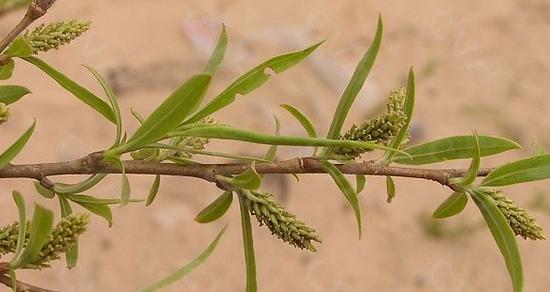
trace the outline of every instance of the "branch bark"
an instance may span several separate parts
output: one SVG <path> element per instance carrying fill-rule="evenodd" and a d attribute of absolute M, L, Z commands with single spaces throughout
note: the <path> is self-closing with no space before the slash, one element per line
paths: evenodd
<path fill-rule="evenodd" d="M 34 286 L 20 281 L 16 281 L 16 287 L 15 291 L 20 292 L 57 292 L 55 291 L 46 289 Z M 12 285 L 12 280 L 9 276 L 2 274 L 0 276 L 0 282 L 8 287 L 13 288 Z"/>
<path fill-rule="evenodd" d="M 103 161 L 101 152 L 96 152 L 76 160 L 64 162 L 18 165 L 9 165 L 0 170 L 0 178 L 32 178 L 40 181 L 44 178 L 50 176 L 107 173 L 118 173 L 122 172 L 113 165 Z M 230 164 L 201 164 L 181 165 L 173 163 L 162 163 L 150 161 L 141 161 L 131 160 L 123 162 L 127 174 L 141 174 L 179 176 L 200 178 L 210 182 L 217 182 L 217 175 L 233 175 L 245 172 L 251 165 L 247 163 Z M 367 162 L 335 165 L 345 174 L 358 174 L 380 176 L 390 176 L 405 177 L 431 180 L 452 188 L 450 179 L 464 176 L 468 169 L 429 169 L 387 166 L 383 166 L 371 161 Z M 279 162 L 265 163 L 256 163 L 256 171 L 260 174 L 318 174 L 325 173 L 318 158 L 306 157 L 304 158 L 296 158 Z M 479 171 L 478 176 L 485 176 L 492 170 L 487 168 Z"/>

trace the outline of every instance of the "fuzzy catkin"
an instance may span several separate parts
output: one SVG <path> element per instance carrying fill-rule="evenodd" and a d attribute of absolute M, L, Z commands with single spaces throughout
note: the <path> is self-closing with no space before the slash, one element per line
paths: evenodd
<path fill-rule="evenodd" d="M 6 104 L 2 103 L 0 103 L 0 124 L 1 124 L 7 121 L 10 114 L 9 111 L 9 109 Z"/>
<path fill-rule="evenodd" d="M 0 229 L 0 256 L 6 254 L 15 252 L 17 245 L 19 229 L 19 223 L 14 223 L 1 228 Z"/>
<path fill-rule="evenodd" d="M 520 236 L 525 239 L 538 240 L 544 240 L 545 236 L 541 228 L 532 216 L 528 214 L 527 210 L 520 207 L 512 200 L 507 198 L 502 192 L 498 191 L 489 193 L 490 197 L 494 200 L 499 210 L 503 213 L 516 236 Z"/>
<path fill-rule="evenodd" d="M 339 138 L 342 140 L 367 141 L 382 145 L 388 145 L 404 125 L 407 117 L 404 111 L 404 105 L 406 97 L 406 89 L 402 87 L 389 95 L 387 107 L 385 112 L 372 119 L 366 121 L 359 126 L 353 125 L 351 129 Z M 338 158 L 349 159 L 355 158 L 366 152 L 372 151 L 372 149 L 366 148 L 349 148 L 337 147 L 332 149 L 332 154 Z"/>
<path fill-rule="evenodd" d="M 80 234 L 84 233 L 89 222 L 89 214 L 79 214 L 77 215 L 71 215 L 61 220 L 49 236 L 47 241 L 42 248 L 37 258 L 28 268 L 38 268 L 49 267 L 49 262 L 59 259 L 62 254 L 69 251 L 72 246 L 76 243 Z"/>
<path fill-rule="evenodd" d="M 182 150 L 175 153 L 175 156 L 180 157 L 191 158 L 193 154 L 188 152 L 190 151 L 185 151 L 185 149 L 200 150 L 204 150 L 207 143 L 208 145 L 209 140 L 208 138 L 196 137 L 180 137 L 176 147 L 180 147 Z M 199 122 L 202 126 L 214 125 L 217 122 L 213 119 L 208 117 L 203 119 Z"/>
<path fill-rule="evenodd" d="M 47 24 L 43 24 L 26 34 L 25 37 L 33 49 L 34 53 L 45 52 L 53 49 L 57 49 L 61 46 L 67 44 L 81 35 L 90 28 L 90 21 L 81 21 L 73 20 L 71 21 L 66 21 Z"/>
<path fill-rule="evenodd" d="M 298 220 L 295 215 L 289 212 L 273 198 L 271 194 L 245 190 L 240 192 L 251 214 L 255 216 L 261 226 L 265 224 L 272 233 L 282 240 L 296 247 L 309 250 L 315 253 L 316 249 L 313 245 L 311 241 L 322 242 L 315 233 L 315 229 L 309 227 L 304 223 Z"/>

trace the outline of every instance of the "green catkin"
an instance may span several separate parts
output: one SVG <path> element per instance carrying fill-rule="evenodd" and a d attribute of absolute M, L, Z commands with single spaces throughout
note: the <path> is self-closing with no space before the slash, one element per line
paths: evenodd
<path fill-rule="evenodd" d="M 389 97 L 387 107 L 385 112 L 372 119 L 366 121 L 359 126 L 353 125 L 351 129 L 339 138 L 342 140 L 367 141 L 382 145 L 388 145 L 404 125 L 407 117 L 404 111 L 404 105 L 406 97 L 406 89 L 404 87 L 392 92 Z M 332 153 L 336 158 L 345 159 L 352 159 L 357 157 L 366 152 L 372 151 L 372 149 L 364 148 L 347 148 L 337 147 L 332 149 Z"/>
<path fill-rule="evenodd" d="M 315 253 L 316 249 L 313 245 L 311 241 L 322 242 L 315 233 L 315 229 L 309 227 L 297 219 L 296 216 L 289 212 L 281 205 L 277 202 L 271 194 L 252 191 L 240 191 L 251 214 L 255 216 L 261 226 L 265 225 L 272 233 L 282 240 L 296 247 L 309 250 Z"/>
<path fill-rule="evenodd" d="M 19 227 L 19 223 L 14 223 L 1 228 L 0 229 L 0 256 L 11 253 L 15 252 L 17 244 L 18 239 Z"/>
<path fill-rule="evenodd" d="M 9 111 L 9 109 L 6 104 L 2 103 L 0 103 L 0 124 L 1 124 L 7 121 L 10 114 Z"/>
<path fill-rule="evenodd" d="M 208 138 L 196 137 L 181 137 L 176 145 L 182 149 L 203 150 L 205 149 L 205 145 L 208 144 L 209 140 Z M 200 121 L 200 124 L 206 126 L 213 125 L 217 122 L 213 119 L 208 117 Z M 174 155 L 178 157 L 191 158 L 192 154 L 183 150 L 178 152 Z"/>
<path fill-rule="evenodd" d="M 527 210 L 520 207 L 512 200 L 507 198 L 502 192 L 498 191 L 489 193 L 490 197 L 495 201 L 498 208 L 505 216 L 516 236 L 520 236 L 525 239 L 538 240 L 544 240 L 545 236 L 540 226 L 536 222 L 534 218 L 528 214 Z"/>
<path fill-rule="evenodd" d="M 67 44 L 81 35 L 90 28 L 90 21 L 81 21 L 73 20 L 71 21 L 66 21 L 47 24 L 43 24 L 25 35 L 25 37 L 33 49 L 34 53 L 45 52 L 53 49 L 57 49 L 61 46 Z"/>

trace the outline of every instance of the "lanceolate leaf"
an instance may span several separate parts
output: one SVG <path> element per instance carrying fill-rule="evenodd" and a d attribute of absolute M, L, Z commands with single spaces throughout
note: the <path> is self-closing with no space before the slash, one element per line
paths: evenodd
<path fill-rule="evenodd" d="M 267 161 L 273 161 L 275 160 L 278 148 L 278 145 L 272 145 L 268 150 L 263 158 Z M 280 135 L 280 131 L 281 125 L 280 120 L 275 116 L 274 115 L 275 125 L 275 135 Z"/>
<path fill-rule="evenodd" d="M 161 177 L 160 175 L 156 175 L 152 185 L 149 192 L 146 202 L 145 206 L 150 206 L 154 201 L 158 193 L 160 185 L 160 181 Z"/>
<path fill-rule="evenodd" d="M 396 195 L 395 184 L 393 178 L 390 176 L 386 176 L 386 180 L 387 198 L 387 202 L 390 203 L 392 202 Z"/>
<path fill-rule="evenodd" d="M 206 91 L 211 79 L 211 74 L 201 74 L 192 78 L 181 86 L 158 107 L 144 122 L 140 127 L 128 141 L 127 143 L 112 150 L 116 153 L 121 153 L 150 144 L 164 137 L 169 131 L 173 130 L 185 119 L 192 109 L 200 100 Z"/>
<path fill-rule="evenodd" d="M 223 216 L 227 211 L 231 205 L 233 198 L 233 192 L 227 191 L 222 194 L 213 202 L 205 208 L 195 217 L 195 221 L 199 223 L 209 223 L 217 220 Z"/>
<path fill-rule="evenodd" d="M 451 217 L 458 214 L 463 211 L 467 204 L 468 200 L 468 196 L 464 192 L 460 191 L 459 192 L 455 192 L 444 201 L 435 211 L 432 216 L 433 218 L 440 219 Z"/>
<path fill-rule="evenodd" d="M 67 199 L 76 203 L 96 204 L 105 205 L 109 205 L 120 204 L 121 200 L 119 199 L 114 199 L 116 198 L 109 199 L 97 198 L 89 195 L 79 194 L 63 194 L 62 196 Z"/>
<path fill-rule="evenodd" d="M 32 64 L 47 74 L 61 86 L 71 93 L 77 98 L 91 107 L 108 119 L 110 122 L 116 123 L 115 115 L 112 109 L 106 102 L 95 95 L 91 92 L 52 67 L 37 57 L 32 56 L 23 58 L 26 61 Z"/>
<path fill-rule="evenodd" d="M 113 90 L 103 77 L 93 68 L 85 65 L 85 69 L 86 67 L 98 81 L 104 90 L 106 94 L 110 101 L 111 107 L 115 118 L 115 122 L 117 129 L 115 141 L 111 148 L 118 146 L 121 142 L 122 136 L 122 121 L 121 114 L 117 98 Z"/>
<path fill-rule="evenodd" d="M 343 140 L 316 138 L 293 136 L 279 136 L 269 135 L 221 125 L 214 125 L 216 126 L 198 127 L 188 130 L 175 132 L 170 135 L 174 136 L 178 135 L 198 137 L 224 139 L 250 142 L 259 144 L 297 146 L 312 146 L 341 147 L 355 147 L 360 148 L 383 149 L 387 151 L 388 147 L 369 142 L 347 140 Z"/>
<path fill-rule="evenodd" d="M 364 190 L 366 183 L 366 179 L 365 175 L 356 175 L 356 193 L 359 194 Z"/>
<path fill-rule="evenodd" d="M 472 193 L 472 197 L 480 210 L 504 258 L 505 262 L 513 283 L 514 291 L 519 292 L 523 291 L 523 274 L 520 254 L 514 234 L 506 218 L 498 208 L 492 198 L 482 193 L 476 192 Z"/>
<path fill-rule="evenodd" d="M 349 182 L 338 168 L 334 165 L 327 161 L 322 161 L 321 163 L 323 168 L 332 178 L 336 184 L 340 189 L 350 204 L 354 212 L 356 218 L 359 236 L 361 239 L 362 231 L 362 226 L 361 211 L 358 196 L 356 192 L 353 188 Z"/>
<path fill-rule="evenodd" d="M 13 258 L 16 259 L 20 256 L 24 246 L 27 233 L 26 207 L 24 197 L 17 191 L 13 191 L 12 194 L 14 200 L 18 209 L 19 217 L 19 230 L 17 244 L 15 253 Z"/>
<path fill-rule="evenodd" d="M 253 190 L 257 189 L 261 186 L 262 178 L 255 170 L 255 163 L 253 162 L 250 168 L 244 172 L 238 175 L 233 177 L 229 177 L 219 176 L 218 179 L 225 182 L 230 184 L 238 189 L 242 189 Z"/>
<path fill-rule="evenodd" d="M 336 139 L 339 137 L 342 127 L 352 105 L 365 82 L 373 66 L 380 47 L 383 33 L 383 25 L 381 17 L 379 17 L 377 27 L 376 34 L 369 49 L 366 52 L 357 66 L 353 75 L 340 100 L 334 115 L 327 137 L 329 139 Z"/>
<path fill-rule="evenodd" d="M 36 181 L 32 184 L 34 184 L 35 188 L 39 194 L 46 198 L 50 199 L 55 197 L 55 192 L 42 186 L 39 181 Z"/>
<path fill-rule="evenodd" d="M 198 257 L 175 272 L 159 281 L 149 287 L 144 289 L 143 292 L 153 292 L 157 290 L 170 285 L 181 279 L 188 274 L 205 262 L 209 256 L 213 253 L 219 242 L 223 236 L 227 228 L 226 225 L 220 232 L 217 236 L 209 245 Z"/>
<path fill-rule="evenodd" d="M 9 59 L 6 64 L 0 65 L 0 80 L 5 80 L 11 78 L 15 65 L 13 59 Z"/>
<path fill-rule="evenodd" d="M 89 211 L 99 216 L 104 218 L 108 223 L 110 228 L 112 226 L 113 222 L 111 209 L 110 209 L 109 205 L 105 204 L 85 203 L 75 202 L 78 204 Z"/>
<path fill-rule="evenodd" d="M 225 25 L 222 25 L 222 31 L 215 49 L 214 50 L 206 67 L 205 72 L 213 75 L 216 72 L 223 61 L 228 42 L 228 38 Z"/>
<path fill-rule="evenodd" d="M 252 229 L 250 219 L 250 212 L 243 198 L 239 195 L 242 231 L 245 260 L 246 272 L 246 292 L 257 292 L 256 268 Z"/>
<path fill-rule="evenodd" d="M 30 232 L 28 244 L 19 258 L 14 259 L 10 264 L 10 268 L 16 269 L 31 263 L 39 254 L 39 253 L 46 242 L 48 237 L 51 232 L 53 225 L 53 212 L 38 205 L 35 205 L 34 215 L 30 227 Z"/>
<path fill-rule="evenodd" d="M 395 149 L 399 149 L 409 134 L 409 130 L 413 114 L 414 109 L 415 97 L 415 79 L 414 72 L 412 68 L 410 68 L 408 76 L 407 89 L 406 98 L 404 106 L 404 111 L 406 115 L 406 119 L 404 124 L 397 134 L 390 143 L 388 147 Z M 386 161 L 390 161 L 392 157 L 398 153 L 387 151 L 385 155 Z"/>
<path fill-rule="evenodd" d="M 313 124 L 304 113 L 292 106 L 287 104 L 284 104 L 280 106 L 289 112 L 289 113 L 293 115 L 304 128 L 308 134 L 310 138 L 317 138 L 318 134 L 314 125 Z M 317 148 L 315 148 L 314 155 L 316 154 Z"/>
<path fill-rule="evenodd" d="M 534 181 L 542 180 L 550 178 L 550 154 L 543 154 L 520 160 L 498 167 L 494 170 L 482 181 L 481 186 L 495 187 L 496 186 L 503 186 Z"/>
<path fill-rule="evenodd" d="M 268 67 L 276 73 L 280 73 L 299 63 L 313 52 L 321 43 L 318 43 L 304 50 L 286 54 L 272 58 L 251 70 L 240 77 L 235 81 L 226 89 L 211 101 L 207 105 L 187 119 L 185 122 L 190 123 L 198 121 L 225 107 L 233 102 L 237 94 L 246 95 L 262 85 L 271 77 L 265 72 Z"/>
<path fill-rule="evenodd" d="M 108 174 L 95 174 L 79 183 L 75 184 L 70 184 L 56 183 L 54 187 L 55 192 L 61 194 L 68 194 L 81 193 L 86 191 L 90 189 L 96 185 L 105 178 Z"/>
<path fill-rule="evenodd" d="M 436 140 L 403 150 L 411 156 L 409 157 L 398 152 L 392 159 L 392 161 L 401 164 L 415 165 L 428 164 L 450 160 L 471 158 L 476 147 L 474 141 L 471 136 L 454 136 Z M 486 136 L 479 136 L 480 155 L 483 157 L 496 154 L 515 149 L 521 149 L 520 145 L 513 141 L 508 139 L 498 137 Z"/>
<path fill-rule="evenodd" d="M 31 91 L 25 87 L 13 85 L 3 85 L 1 86 L 0 87 L 0 103 L 3 103 L 7 105 L 14 103 L 18 101 L 24 96 L 30 93 L 31 93 Z"/>
<path fill-rule="evenodd" d="M 0 155 L 0 169 L 4 168 L 6 166 L 16 157 L 26 144 L 30 138 L 33 132 L 35 127 L 35 123 L 33 123 L 33 125 L 13 144 L 4 152 Z"/>
<path fill-rule="evenodd" d="M 459 183 L 464 186 L 467 186 L 473 183 L 477 176 L 478 170 L 479 172 L 480 162 L 480 153 L 479 140 L 478 136 L 476 132 L 474 132 L 473 138 L 475 145 L 475 147 L 472 156 L 472 161 L 468 171 L 465 177 L 462 178 Z"/>

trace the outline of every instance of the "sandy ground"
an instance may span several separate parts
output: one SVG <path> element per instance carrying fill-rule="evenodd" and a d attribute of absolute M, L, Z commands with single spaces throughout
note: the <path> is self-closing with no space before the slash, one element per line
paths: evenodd
<path fill-rule="evenodd" d="M 543 0 L 511 1 L 286 1 L 158 1 L 104 0 L 88 1 L 60 0 L 44 21 L 78 18 L 93 20 L 93 30 L 69 47 L 44 55 L 45 60 L 99 93 L 99 87 L 80 64 L 90 64 L 109 77 L 119 92 L 127 129 L 131 133 L 137 126 L 130 115 L 130 107 L 147 115 L 180 82 L 201 70 L 223 22 L 228 26 L 231 42 L 226 60 L 208 96 L 220 91 L 241 73 L 270 56 L 303 47 L 326 38 L 314 59 L 280 76 L 274 76 L 268 84 L 215 116 L 218 120 L 267 133 L 273 130 L 273 112 L 281 118 L 285 134 L 305 135 L 296 123 L 277 106 L 288 102 L 304 110 L 325 132 L 346 79 L 372 38 L 378 12 L 383 14 L 386 28 L 382 51 L 368 82 L 368 86 L 354 110 L 352 120 L 359 121 L 372 111 L 372 103 L 403 83 L 409 65 L 417 70 L 416 142 L 478 130 L 483 134 L 503 135 L 520 141 L 527 150 L 483 159 L 488 166 L 550 147 L 549 93 L 550 54 L 550 2 Z M 294 249 L 272 238 L 264 228 L 254 228 L 260 291 L 312 291 L 316 292 L 371 291 L 511 291 L 510 282 L 503 262 L 473 203 L 465 213 L 440 225 L 422 219 L 435 208 L 449 191 L 431 182 L 397 179 L 398 198 L 390 205 L 386 204 L 383 178 L 369 178 L 361 198 L 365 219 L 364 239 L 358 241 L 352 213 L 329 178 L 318 176 L 302 176 L 299 184 L 291 178 L 270 177 L 265 185 L 291 210 L 317 229 L 323 240 L 316 255 Z M 169 273 L 198 254 L 226 223 L 230 223 L 227 234 L 209 261 L 186 279 L 165 291 L 244 291 L 244 274 L 240 227 L 237 204 L 220 222 L 205 226 L 193 223 L 194 215 L 221 192 L 214 186 L 194 179 L 164 178 L 158 200 L 149 208 L 139 205 L 114 209 L 115 225 L 110 230 L 100 218 L 94 218 L 88 233 L 82 238 L 79 266 L 68 272 L 60 261 L 50 271 L 21 273 L 20 279 L 64 291 L 134 291 Z M 38 128 L 28 148 L 17 159 L 17 163 L 73 159 L 110 145 L 114 128 L 30 66 L 19 61 L 12 83 L 27 85 L 35 93 L 12 108 L 13 116 L 2 128 L 0 148 L 4 148 L 37 118 Z M 527 292 L 547 291 L 550 284 L 548 242 L 521 242 Z M 29 180 L 4 180 L 0 182 L 2 213 L 0 224 L 14 221 L 17 217 L 8 192 L 15 188 L 25 193 L 28 199 L 57 209 L 57 205 L 36 195 Z M 548 182 L 510 188 L 507 193 L 524 206 L 531 206 L 534 197 L 548 198 Z M 236 143 L 213 143 L 211 149 L 261 155 L 265 148 Z M 117 196 L 120 180 L 115 176 L 92 191 L 96 196 Z M 131 177 L 134 197 L 146 196 L 152 177 Z M 550 229 L 550 212 L 537 203 L 532 210 L 542 226 Z M 0 33 L 5 33 L 20 16 L 14 13 L 0 20 Z M 306 150 L 284 148 L 279 152 L 280 159 L 309 154 Z M 448 163 L 449 166 L 466 166 L 464 161 Z"/>

